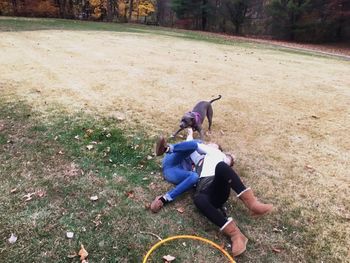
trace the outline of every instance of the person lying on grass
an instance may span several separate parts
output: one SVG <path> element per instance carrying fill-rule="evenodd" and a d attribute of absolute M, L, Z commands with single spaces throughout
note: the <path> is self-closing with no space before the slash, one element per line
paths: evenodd
<path fill-rule="evenodd" d="M 166 151 L 166 154 L 162 161 L 162 170 L 165 180 L 175 185 L 176 186 L 162 196 L 157 196 L 151 204 L 150 208 L 152 212 L 157 213 L 163 206 L 166 203 L 172 202 L 174 200 L 180 195 L 193 187 L 197 183 L 199 176 L 192 168 L 193 164 L 196 165 L 198 161 L 202 158 L 200 154 L 191 159 L 190 155 L 198 149 L 198 141 L 193 140 L 193 129 L 188 129 L 187 141 L 171 145 L 167 145 L 164 138 L 160 137 L 156 145 L 156 155 L 158 156 L 163 155 Z"/>
<path fill-rule="evenodd" d="M 236 193 L 238 198 L 243 201 L 244 205 L 248 208 L 253 216 L 261 216 L 272 211 L 273 205 L 259 202 L 255 196 L 251 188 L 247 188 L 243 183 L 238 175 L 232 168 L 234 164 L 234 159 L 232 155 L 223 153 L 219 148 L 212 145 L 207 145 L 197 142 L 197 149 L 190 154 L 191 159 L 200 159 L 195 162 L 197 174 L 199 175 L 199 179 L 194 197 L 194 203 L 199 210 L 213 223 L 218 226 L 223 233 L 230 237 L 232 244 L 232 252 L 233 256 L 237 256 L 241 254 L 245 251 L 248 240 L 241 232 L 231 217 L 227 217 L 223 206 L 229 198 L 230 190 L 233 189 Z M 158 141 L 157 145 L 158 153 L 170 152 L 174 149 L 171 145 L 167 145 L 165 139 Z M 160 197 L 160 201 L 164 204 Z"/>

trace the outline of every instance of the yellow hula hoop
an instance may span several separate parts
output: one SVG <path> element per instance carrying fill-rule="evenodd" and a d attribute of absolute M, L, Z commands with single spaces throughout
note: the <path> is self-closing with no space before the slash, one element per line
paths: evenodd
<path fill-rule="evenodd" d="M 171 241 L 177 239 L 188 239 L 199 240 L 208 243 L 219 250 L 220 251 L 230 260 L 230 263 L 236 263 L 234 259 L 230 256 L 228 252 L 218 245 L 212 241 L 205 238 L 200 237 L 196 236 L 188 235 L 179 235 L 177 236 L 173 236 L 162 240 L 158 242 L 154 245 L 152 247 L 145 256 L 143 260 L 143 263 L 147 263 L 147 261 L 152 252 L 160 246 L 166 242 Z"/>

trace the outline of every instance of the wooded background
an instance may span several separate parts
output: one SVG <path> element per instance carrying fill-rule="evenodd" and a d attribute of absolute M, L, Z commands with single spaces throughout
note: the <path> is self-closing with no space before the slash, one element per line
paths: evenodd
<path fill-rule="evenodd" d="M 136 22 L 155 25 L 168 26 L 180 28 L 237 34 L 295 41 L 314 42 L 323 42 L 346 41 L 350 40 L 350 0 L 224 0 L 0 0 L 0 15 L 65 18 L 117 22 Z"/>

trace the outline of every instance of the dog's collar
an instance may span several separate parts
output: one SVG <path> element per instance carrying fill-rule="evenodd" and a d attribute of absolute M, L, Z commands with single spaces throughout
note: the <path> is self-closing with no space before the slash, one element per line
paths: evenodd
<path fill-rule="evenodd" d="M 194 117 L 195 121 L 196 126 L 197 125 L 201 123 L 201 117 L 200 113 L 192 111 L 191 113 L 193 114 L 195 118 Z"/>

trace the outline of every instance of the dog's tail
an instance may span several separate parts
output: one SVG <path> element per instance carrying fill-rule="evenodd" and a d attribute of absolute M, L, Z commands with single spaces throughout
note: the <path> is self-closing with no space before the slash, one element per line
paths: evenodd
<path fill-rule="evenodd" d="M 222 96 L 220 95 L 219 94 L 218 98 L 212 99 L 214 100 L 208 101 L 211 103 L 217 100 L 221 99 Z"/>

